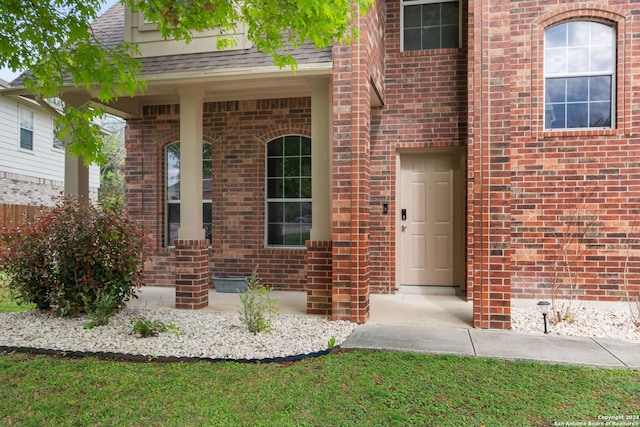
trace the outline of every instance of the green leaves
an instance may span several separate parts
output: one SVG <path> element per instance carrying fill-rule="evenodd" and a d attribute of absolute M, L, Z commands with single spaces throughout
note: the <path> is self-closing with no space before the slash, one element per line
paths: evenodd
<path fill-rule="evenodd" d="M 122 96 L 132 96 L 144 92 L 146 85 L 141 76 L 141 64 L 130 56 L 130 52 L 136 52 L 136 47 L 124 42 L 117 46 L 105 45 L 100 38 L 105 34 L 94 34 L 91 27 L 104 0 L 43 0 L 36 2 L 24 2 L 20 0 L 3 0 L 0 4 L 0 66 L 18 70 L 29 70 L 23 81 L 25 88 L 42 99 L 61 97 L 71 89 L 81 89 L 90 93 L 90 97 L 71 99 L 67 97 L 65 112 L 70 117 L 61 119 L 58 124 L 64 127 L 73 154 L 82 155 L 87 164 L 104 162 L 99 129 L 93 123 L 104 112 L 88 101 L 93 97 L 101 103 L 108 103 Z M 275 65 L 296 68 L 296 60 L 286 48 L 310 42 L 321 48 L 331 45 L 334 41 L 349 42 L 358 32 L 350 23 L 358 10 L 363 14 L 373 4 L 373 0 L 247 0 L 241 2 L 232 0 L 121 0 L 133 10 L 141 11 L 149 22 L 155 22 L 164 38 L 190 41 L 195 32 L 214 30 L 222 35 L 217 40 L 218 48 L 233 45 L 233 39 L 223 37 L 239 26 L 246 28 L 248 38 L 259 51 L 272 56 Z"/>
<path fill-rule="evenodd" d="M 36 304 L 38 309 L 51 310 L 61 316 L 74 315 L 84 312 L 97 313 L 102 320 L 108 315 L 110 307 L 116 309 L 135 294 L 135 289 L 142 284 L 143 265 L 146 247 L 145 236 L 120 208 L 99 209 L 92 205 L 82 206 L 75 200 L 65 200 L 49 211 L 42 212 L 37 219 L 20 228 L 12 229 L 0 228 L 0 264 L 10 279 L 8 286 L 22 301 Z"/>
<path fill-rule="evenodd" d="M 24 2 L 16 0 L 0 1 L 0 66 L 6 66 L 14 70 L 28 70 L 24 79 L 24 86 L 39 98 L 63 98 L 63 90 L 70 87 L 88 90 L 101 102 L 105 103 L 114 100 L 123 95 L 134 95 L 145 88 L 144 82 L 138 78 L 141 65 L 128 54 L 132 47 L 127 44 L 107 48 L 91 30 L 91 23 L 96 17 L 104 0 L 47 0 L 35 2 Z M 84 157 L 86 163 L 101 162 L 105 159 L 101 152 L 101 131 L 94 123 L 105 112 L 86 101 L 67 103 L 64 113 L 69 116 L 58 119 L 58 125 L 66 129 L 64 133 L 73 153 Z"/>
<path fill-rule="evenodd" d="M 264 286 L 259 279 L 256 268 L 253 272 L 248 283 L 246 293 L 239 294 L 242 305 L 242 309 L 240 313 L 242 322 L 246 325 L 249 332 L 256 334 L 261 332 L 270 333 L 272 328 L 271 317 L 278 312 L 277 301 L 269 296 L 270 289 Z"/>

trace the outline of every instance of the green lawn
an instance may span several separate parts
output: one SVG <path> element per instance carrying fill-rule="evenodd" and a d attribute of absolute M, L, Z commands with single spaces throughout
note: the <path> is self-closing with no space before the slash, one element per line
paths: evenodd
<path fill-rule="evenodd" d="M 0 271 L 0 313 L 16 312 L 30 310 L 35 308 L 35 304 L 19 304 L 12 299 L 7 288 L 8 278 L 4 272 Z"/>
<path fill-rule="evenodd" d="M 89 359 L 68 359 L 20 354 L 0 354 L 0 424 L 11 426 L 224 426 L 232 425 L 315 426 L 417 425 L 422 426 L 549 426 L 557 423 L 597 421 L 599 415 L 640 415 L 640 372 L 618 369 L 607 370 L 468 358 L 385 352 L 352 351 L 289 364 L 185 363 L 130 363 Z"/>
<path fill-rule="evenodd" d="M 363 426 L 367 425 L 430 426 L 546 426 L 597 421 L 599 416 L 621 415 L 640 416 L 640 372 L 620 369 L 596 369 L 482 359 L 385 352 L 352 351 L 287 364 L 187 363 L 132 363 L 91 359 L 70 359 L 22 354 L 0 353 L 0 426 L 287 426 Z M 24 308 L 5 298 L 0 298 L 0 313 Z"/>

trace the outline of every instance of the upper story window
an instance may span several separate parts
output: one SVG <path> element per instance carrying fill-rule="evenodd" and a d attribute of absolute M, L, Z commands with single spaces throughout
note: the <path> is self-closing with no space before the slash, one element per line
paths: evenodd
<path fill-rule="evenodd" d="M 402 51 L 448 48 L 458 48 L 460 44 L 460 1 L 417 0 L 402 0 Z"/>
<path fill-rule="evenodd" d="M 178 238 L 178 231 L 180 227 L 180 173 L 181 169 L 180 154 L 180 142 L 175 142 L 166 147 L 166 212 L 165 216 L 166 220 L 166 246 L 173 246 L 173 242 Z M 210 240 L 212 233 L 212 148 L 210 143 L 202 142 L 202 191 L 203 227 L 205 231 L 205 238 Z"/>
<path fill-rule="evenodd" d="M 309 240 L 312 221 L 311 212 L 311 138 L 296 135 L 277 138 L 271 141 L 267 145 L 267 246 L 305 246 L 305 240 Z"/>
<path fill-rule="evenodd" d="M 21 108 L 19 110 L 20 140 L 19 143 L 20 148 L 26 150 L 33 151 L 34 123 L 34 115 L 33 111 Z"/>
<path fill-rule="evenodd" d="M 615 124 L 614 112 L 615 108 L 615 31 L 613 27 L 599 22 L 587 21 L 570 21 L 553 26 L 545 30 L 544 52 L 545 96 L 545 129 L 612 128 Z"/>

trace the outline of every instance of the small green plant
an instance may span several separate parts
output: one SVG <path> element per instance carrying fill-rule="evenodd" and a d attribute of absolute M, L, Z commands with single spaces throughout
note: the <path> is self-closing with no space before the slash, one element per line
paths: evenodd
<path fill-rule="evenodd" d="M 133 332 L 143 338 L 154 336 L 156 336 L 160 333 L 171 331 L 177 337 L 181 336 L 181 331 L 179 327 L 171 322 L 167 324 L 159 320 L 152 320 L 145 317 L 138 317 L 130 320 L 133 327 Z"/>
<path fill-rule="evenodd" d="M 328 341 L 328 349 L 330 350 L 334 348 L 336 343 L 336 339 L 335 336 L 331 336 L 331 337 Z"/>
<path fill-rule="evenodd" d="M 242 304 L 242 310 L 240 313 L 241 319 L 245 324 L 250 332 L 255 334 L 261 332 L 268 333 L 272 330 L 271 317 L 278 312 L 277 301 L 269 296 L 270 289 L 263 285 L 258 278 L 257 269 L 254 269 L 247 286 L 247 291 L 239 296 Z"/>
<path fill-rule="evenodd" d="M 89 306 L 88 315 L 92 325 L 95 326 L 99 326 L 108 324 L 109 320 L 125 306 L 118 302 L 117 298 L 116 298 L 103 289 L 98 292 L 94 305 L 88 304 L 86 305 Z"/>

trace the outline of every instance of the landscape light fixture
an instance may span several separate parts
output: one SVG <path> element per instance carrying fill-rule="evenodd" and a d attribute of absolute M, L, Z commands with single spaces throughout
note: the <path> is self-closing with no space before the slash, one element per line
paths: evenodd
<path fill-rule="evenodd" d="M 545 301 L 541 301 L 537 303 L 537 305 L 541 312 L 543 316 L 544 326 L 544 333 L 548 335 L 547 322 L 547 314 L 549 313 L 550 303 L 551 302 Z"/>

